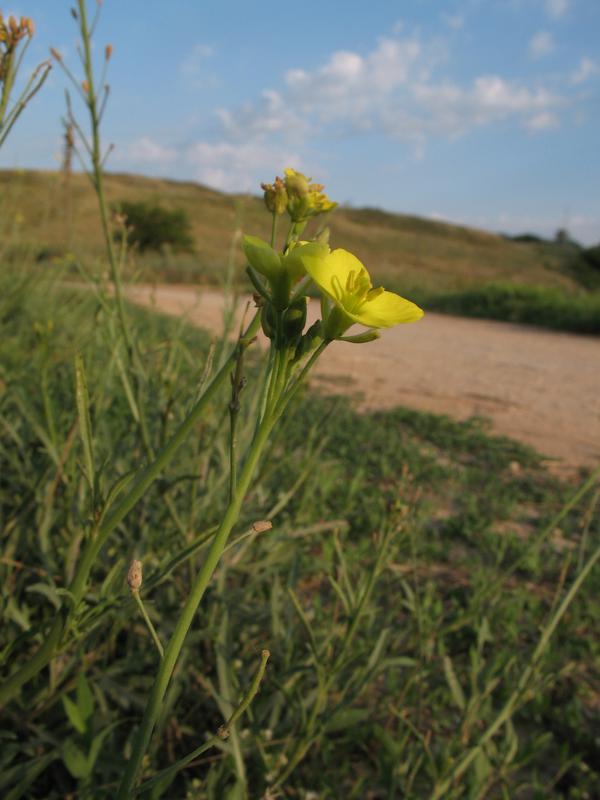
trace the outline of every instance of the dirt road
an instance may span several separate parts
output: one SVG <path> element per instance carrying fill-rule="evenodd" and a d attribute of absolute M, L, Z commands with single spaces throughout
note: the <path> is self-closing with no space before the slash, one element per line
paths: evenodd
<path fill-rule="evenodd" d="M 558 472 L 571 472 L 576 466 L 600 464 L 600 339 L 497 322 L 477 320 L 427 313 L 421 321 L 382 332 L 381 339 L 368 345 L 353 345 L 341 342 L 332 344 L 319 363 L 312 380 L 313 385 L 331 391 L 356 394 L 361 408 L 386 408 L 402 405 L 464 419 L 474 415 L 485 415 L 492 420 L 493 430 L 527 443 L 556 461 L 553 465 Z M 223 299 L 218 292 L 182 286 L 162 286 L 154 289 L 140 285 L 132 289 L 128 296 L 134 301 L 172 315 L 186 315 L 193 324 L 215 330 L 220 327 Z M 318 313 L 316 305 L 310 310 L 313 317 Z"/>

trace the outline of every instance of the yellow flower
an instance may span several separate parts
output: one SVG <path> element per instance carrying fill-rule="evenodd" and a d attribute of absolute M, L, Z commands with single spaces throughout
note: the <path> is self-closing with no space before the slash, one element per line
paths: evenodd
<path fill-rule="evenodd" d="M 323 257 L 311 252 L 304 253 L 302 259 L 305 269 L 320 289 L 334 302 L 335 306 L 325 321 L 325 338 L 332 339 L 339 337 L 355 322 L 371 328 L 383 328 L 419 320 L 423 315 L 423 311 L 412 302 L 382 288 L 373 288 L 370 276 L 363 264 L 351 253 L 342 249 L 336 249 Z"/>
<path fill-rule="evenodd" d="M 330 200 L 323 191 L 323 184 L 310 183 L 311 179 L 302 174 L 288 167 L 284 171 L 285 177 L 285 186 L 288 196 L 288 212 L 294 222 L 303 222 L 313 216 L 331 211 L 336 208 L 338 204 Z"/>

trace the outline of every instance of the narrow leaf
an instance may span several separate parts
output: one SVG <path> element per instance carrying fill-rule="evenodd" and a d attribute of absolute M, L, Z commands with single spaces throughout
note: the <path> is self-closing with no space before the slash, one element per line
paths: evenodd
<path fill-rule="evenodd" d="M 93 457 L 92 436 L 91 425 L 89 411 L 89 396 L 87 386 L 83 358 L 79 352 L 75 360 L 76 386 L 76 396 L 79 424 L 79 429 L 84 451 L 84 458 L 88 482 L 92 488 L 95 484 L 95 473 Z"/>

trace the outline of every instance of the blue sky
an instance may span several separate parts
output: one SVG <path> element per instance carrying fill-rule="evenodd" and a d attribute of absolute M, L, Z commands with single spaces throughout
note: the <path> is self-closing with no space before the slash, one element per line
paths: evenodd
<path fill-rule="evenodd" d="M 95 39 L 99 65 L 106 42 L 114 46 L 109 73 L 111 95 L 104 125 L 104 139 L 116 145 L 107 168 L 198 181 L 227 191 L 258 191 L 258 183 L 293 165 L 325 184 L 331 198 L 358 206 L 368 205 L 459 222 L 496 231 L 531 231 L 551 236 L 558 227 L 567 227 L 575 238 L 587 244 L 600 241 L 600 2 L 596 0 L 457 0 L 453 2 L 375 0 L 303 3 L 172 0 L 105 0 Z M 65 77 L 56 68 L 44 89 L 22 117 L 2 152 L 1 166 L 56 168 L 60 159 Z M 75 25 L 69 13 L 70 3 L 59 0 L 21 0 L 0 10 L 32 16 L 37 30 L 26 57 L 28 68 L 46 57 L 52 44 L 74 70 L 78 70 Z"/>

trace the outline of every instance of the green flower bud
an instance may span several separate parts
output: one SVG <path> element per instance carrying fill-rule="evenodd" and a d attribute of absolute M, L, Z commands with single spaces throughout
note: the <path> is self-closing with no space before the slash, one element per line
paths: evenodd
<path fill-rule="evenodd" d="M 267 209 L 271 212 L 279 215 L 285 213 L 288 202 L 288 195 L 284 181 L 280 177 L 276 177 L 273 184 L 262 183 L 261 187 L 264 191 L 264 198 Z"/>
<path fill-rule="evenodd" d="M 283 318 L 283 331 L 284 335 L 287 340 L 293 340 L 302 334 L 306 322 L 307 310 L 307 304 L 306 297 L 302 297 L 295 301 L 285 310 Z"/>
<path fill-rule="evenodd" d="M 261 326 L 266 338 L 273 339 L 275 335 L 276 326 L 275 313 L 274 309 L 271 303 L 269 302 L 262 307 L 261 314 Z"/>
<path fill-rule="evenodd" d="M 302 198 L 309 194 L 309 184 L 310 178 L 307 179 L 303 174 L 287 167 L 284 171 L 285 175 L 285 187 L 290 198 Z"/>
<path fill-rule="evenodd" d="M 380 334 L 378 330 L 372 329 L 359 334 L 348 336 L 339 336 L 338 338 L 339 340 L 351 343 L 367 343 L 375 340 L 380 338 Z"/>
<path fill-rule="evenodd" d="M 251 236 L 244 236 L 243 241 L 243 249 L 250 265 L 257 271 L 266 277 L 270 281 L 276 280 L 280 275 L 282 271 L 281 258 L 272 247 L 257 237 Z"/>

